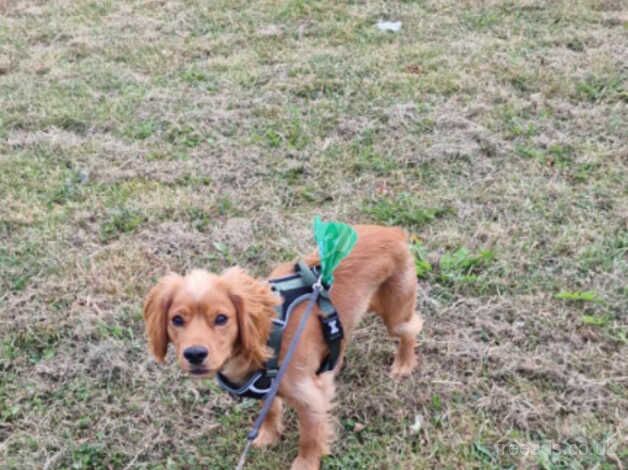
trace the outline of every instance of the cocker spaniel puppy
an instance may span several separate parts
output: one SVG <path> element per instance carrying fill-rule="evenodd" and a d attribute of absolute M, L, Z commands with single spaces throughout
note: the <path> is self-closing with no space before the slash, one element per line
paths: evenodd
<path fill-rule="evenodd" d="M 273 352 L 267 345 L 277 307 L 283 299 L 274 292 L 267 281 L 254 279 L 239 267 L 233 267 L 218 275 L 195 269 L 186 275 L 167 274 L 150 291 L 144 304 L 144 317 L 151 350 L 158 362 L 164 360 L 169 342 L 173 343 L 178 361 L 182 369 L 197 377 L 211 376 L 219 372 L 233 383 L 241 383 L 262 367 Z M 415 350 L 416 337 L 422 328 L 422 319 L 415 311 L 417 286 L 414 260 L 409 250 L 407 236 L 402 229 L 361 225 L 354 227 L 358 235 L 358 240 L 352 252 L 337 267 L 330 297 L 337 311 L 345 333 L 341 351 L 346 348 L 357 324 L 367 311 L 373 311 L 383 319 L 389 333 L 399 341 L 391 372 L 394 379 L 409 375 L 417 365 Z M 279 392 L 254 444 L 262 447 L 277 442 L 282 432 L 282 410 L 284 401 L 295 409 L 298 415 L 300 437 L 298 455 L 291 469 L 319 469 L 320 457 L 328 453 L 333 436 L 330 414 L 334 392 L 334 377 L 341 367 L 340 360 L 332 371 L 316 374 L 328 353 L 328 348 L 315 312 L 309 319 L 286 374 L 280 385 Z M 304 301 L 293 310 L 284 330 L 279 359 L 283 357 L 306 306 Z M 286 263 L 278 266 L 270 275 L 271 280 L 294 273 L 295 263 Z M 318 264 L 317 253 L 304 257 L 309 267 Z"/>

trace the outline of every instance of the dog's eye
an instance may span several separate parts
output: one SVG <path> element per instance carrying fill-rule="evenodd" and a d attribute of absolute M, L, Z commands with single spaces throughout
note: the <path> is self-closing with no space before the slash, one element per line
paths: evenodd
<path fill-rule="evenodd" d="M 217 325 L 223 325 L 227 323 L 228 319 L 228 317 L 227 316 L 223 314 L 220 314 L 216 316 L 214 322 Z"/>
<path fill-rule="evenodd" d="M 184 322 L 184 319 L 179 315 L 175 315 L 171 320 L 173 325 L 176 326 L 183 326 Z"/>

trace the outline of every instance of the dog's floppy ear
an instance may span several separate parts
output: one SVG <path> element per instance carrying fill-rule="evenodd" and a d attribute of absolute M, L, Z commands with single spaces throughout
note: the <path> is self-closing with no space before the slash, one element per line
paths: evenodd
<path fill-rule="evenodd" d="M 238 266 L 227 270 L 222 275 L 222 280 L 227 284 L 229 296 L 236 310 L 239 330 L 239 337 L 241 350 L 245 357 L 257 367 L 262 367 L 265 361 L 269 358 L 271 353 L 266 343 L 270 330 L 275 306 L 281 303 L 279 297 L 273 294 L 268 284 L 254 279 Z"/>
<path fill-rule="evenodd" d="M 175 291 L 182 282 L 182 278 L 177 274 L 171 273 L 161 278 L 157 284 L 150 291 L 145 299 L 144 308 L 144 315 L 146 331 L 149 340 L 150 350 L 158 362 L 163 362 L 167 351 L 168 340 L 167 327 L 167 313 L 172 302 Z"/>

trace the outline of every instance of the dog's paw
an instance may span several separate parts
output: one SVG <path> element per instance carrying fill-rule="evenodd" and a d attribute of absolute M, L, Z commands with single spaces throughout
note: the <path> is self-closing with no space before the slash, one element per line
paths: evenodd
<path fill-rule="evenodd" d="M 393 379 L 398 380 L 406 377 L 410 375 L 416 367 L 418 363 L 417 357 L 413 356 L 411 358 L 403 361 L 399 360 L 400 359 L 396 357 L 392 365 L 390 374 Z"/>
<path fill-rule="evenodd" d="M 319 470 L 320 466 L 320 461 L 313 459 L 305 459 L 301 457 L 297 457 L 293 462 L 291 466 L 291 470 Z"/>
<path fill-rule="evenodd" d="M 259 432 L 257 438 L 253 441 L 253 445 L 258 448 L 272 446 L 278 443 L 280 438 L 280 432 L 276 430 L 273 430 L 262 427 Z"/>

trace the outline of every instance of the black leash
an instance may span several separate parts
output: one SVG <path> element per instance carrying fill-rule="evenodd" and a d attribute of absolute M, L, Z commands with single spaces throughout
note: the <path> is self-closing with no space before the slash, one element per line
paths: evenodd
<path fill-rule="evenodd" d="M 313 290 L 297 329 L 292 339 L 276 376 L 273 381 L 269 392 L 265 399 L 262 409 L 247 437 L 247 442 L 239 460 L 236 470 L 242 470 L 244 466 L 249 449 L 252 442 L 259 434 L 259 430 L 269 411 L 273 401 L 278 391 L 280 382 L 286 371 L 292 357 L 295 351 L 299 340 L 304 330 L 308 319 L 314 307 L 323 288 L 321 282 L 320 278 L 313 286 Z"/>

